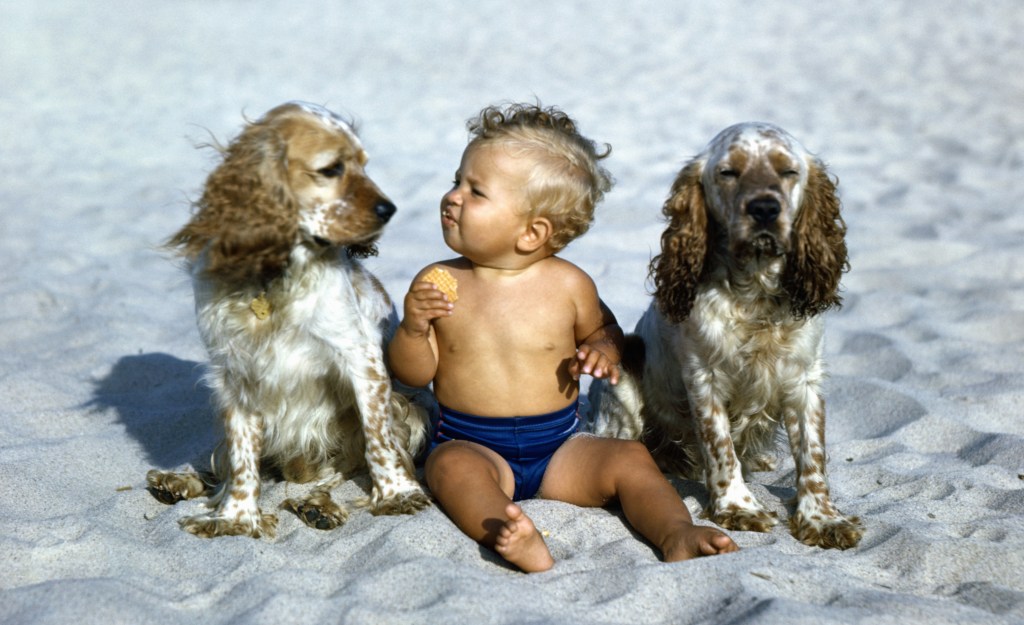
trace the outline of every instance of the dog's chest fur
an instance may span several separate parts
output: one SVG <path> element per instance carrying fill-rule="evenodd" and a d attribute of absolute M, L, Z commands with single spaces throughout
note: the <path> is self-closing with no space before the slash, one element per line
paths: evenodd
<path fill-rule="evenodd" d="M 356 410 L 350 377 L 375 369 L 383 371 L 381 348 L 384 338 L 383 327 L 392 311 L 388 298 L 356 261 L 344 258 L 299 258 L 301 265 L 268 283 L 224 294 L 222 285 L 201 277 L 194 279 L 197 318 L 200 334 L 211 357 L 207 379 L 224 405 L 239 407 L 262 418 L 264 433 L 263 456 L 286 464 L 298 450 L 310 450 L 312 457 L 325 457 L 343 437 L 359 437 L 358 418 L 340 418 Z M 254 300 L 264 300 L 269 310 L 263 319 L 253 309 Z"/>

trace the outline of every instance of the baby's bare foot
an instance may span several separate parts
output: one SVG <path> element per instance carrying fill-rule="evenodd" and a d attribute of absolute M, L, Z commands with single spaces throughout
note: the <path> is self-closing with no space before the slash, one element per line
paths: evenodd
<path fill-rule="evenodd" d="M 553 566 L 554 561 L 541 535 L 536 529 L 533 523 L 523 512 L 518 504 L 510 503 L 506 509 L 506 514 L 509 518 L 501 529 L 496 539 L 495 549 L 501 556 L 527 573 L 549 570 Z"/>
<path fill-rule="evenodd" d="M 740 549 L 730 537 L 713 527 L 686 524 L 668 537 L 663 548 L 663 558 L 665 562 L 671 562 L 685 560 L 697 557 L 735 552 Z"/>

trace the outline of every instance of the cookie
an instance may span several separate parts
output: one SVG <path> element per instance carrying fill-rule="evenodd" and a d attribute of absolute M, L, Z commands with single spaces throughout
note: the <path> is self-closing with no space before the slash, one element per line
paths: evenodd
<path fill-rule="evenodd" d="M 435 267 L 421 278 L 423 280 L 435 284 L 441 292 L 445 294 L 450 302 L 454 302 L 458 301 L 457 290 L 458 283 L 457 279 L 446 270 L 440 267 Z"/>

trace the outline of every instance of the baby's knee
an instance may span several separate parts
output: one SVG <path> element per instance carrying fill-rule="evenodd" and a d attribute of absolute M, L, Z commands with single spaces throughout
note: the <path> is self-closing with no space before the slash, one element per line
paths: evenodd
<path fill-rule="evenodd" d="M 429 454 L 426 459 L 424 465 L 424 471 L 428 484 L 432 481 L 441 476 L 452 471 L 459 462 L 460 451 L 457 445 L 451 442 L 447 442 L 440 445 Z"/>
<path fill-rule="evenodd" d="M 613 467 L 613 471 L 617 474 L 627 473 L 632 475 L 661 473 L 649 450 L 642 442 L 629 440 L 618 440 L 613 451 L 609 456 L 609 464 Z"/>
<path fill-rule="evenodd" d="M 633 465 L 653 464 L 653 459 L 645 444 L 639 441 L 631 440 L 616 440 L 616 444 L 615 456 L 623 461 Z"/>
<path fill-rule="evenodd" d="M 424 467 L 425 476 L 429 487 L 433 489 L 442 481 L 449 482 L 471 472 L 488 471 L 494 471 L 493 463 L 472 444 L 461 441 L 448 441 L 440 445 L 430 453 L 426 460 Z"/>

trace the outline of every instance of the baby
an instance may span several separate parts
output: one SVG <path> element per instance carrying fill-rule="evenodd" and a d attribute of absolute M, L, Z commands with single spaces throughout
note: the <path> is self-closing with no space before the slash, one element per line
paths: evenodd
<path fill-rule="evenodd" d="M 594 208 L 613 184 L 593 143 L 578 133 L 574 122 L 558 109 L 516 103 L 504 109 L 489 106 L 468 124 L 472 136 L 450 191 L 441 199 L 440 216 L 444 242 L 461 256 L 430 265 L 419 272 L 404 300 L 404 318 L 389 346 L 388 356 L 396 378 L 415 387 L 432 384 L 441 407 L 425 468 L 427 484 L 441 507 L 461 530 L 526 572 L 549 570 L 555 563 L 540 533 L 515 501 L 537 496 L 584 506 L 602 506 L 617 499 L 632 526 L 661 550 L 665 562 L 738 550 L 732 539 L 714 528 L 694 525 L 687 508 L 641 443 L 576 434 L 580 374 L 617 382 L 622 332 L 588 274 L 555 254 L 590 227 Z M 458 290 L 450 296 L 423 277 L 441 267 L 449 273 Z"/>

